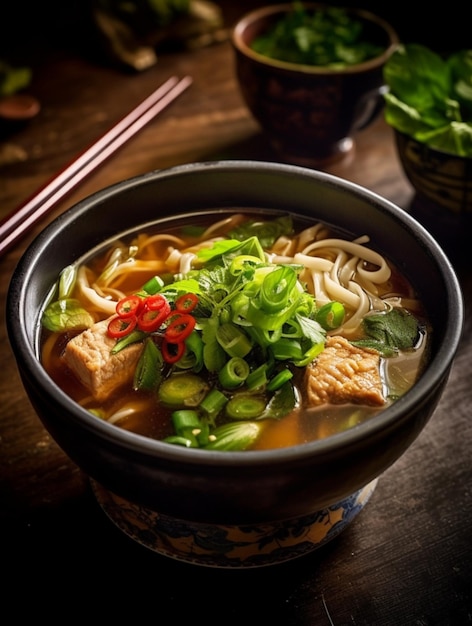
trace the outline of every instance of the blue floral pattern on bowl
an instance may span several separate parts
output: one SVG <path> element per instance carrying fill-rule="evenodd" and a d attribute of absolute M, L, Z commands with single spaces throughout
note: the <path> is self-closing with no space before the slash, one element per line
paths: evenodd
<path fill-rule="evenodd" d="M 92 487 L 99 504 L 115 525 L 136 542 L 162 555 L 189 563 L 218 568 L 251 568 L 271 565 L 298 558 L 317 549 L 338 535 L 357 515 L 365 507 L 377 484 L 377 478 L 355 493 L 339 502 L 307 516 L 279 522 L 250 525 L 226 525 L 189 522 L 173 518 L 125 500 L 92 481 Z"/>

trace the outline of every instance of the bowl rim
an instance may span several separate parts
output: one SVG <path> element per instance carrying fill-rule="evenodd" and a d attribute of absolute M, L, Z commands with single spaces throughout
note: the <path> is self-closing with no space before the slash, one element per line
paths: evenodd
<path fill-rule="evenodd" d="M 326 68 L 327 67 L 293 63 L 279 60 L 260 54 L 253 50 L 245 43 L 243 35 L 247 28 L 256 21 L 272 17 L 276 14 L 282 14 L 294 9 L 292 3 L 283 3 L 285 4 L 268 5 L 250 11 L 237 20 L 231 31 L 231 42 L 236 51 L 242 55 L 261 65 L 294 73 L 313 75 L 335 76 L 351 75 L 364 72 L 370 69 L 377 69 L 383 65 L 400 44 L 399 36 L 391 24 L 383 18 L 365 9 L 353 7 L 344 7 L 347 13 L 355 15 L 365 21 L 373 23 L 385 31 L 390 42 L 380 55 L 366 61 L 340 69 Z M 303 6 L 309 9 L 321 9 L 331 7 L 328 3 L 302 2 Z"/>
<path fill-rule="evenodd" d="M 40 389 L 48 389 L 72 421 L 84 425 L 86 430 L 114 445 L 118 445 L 139 454 L 185 465 L 193 465 L 247 468 L 269 465 L 278 466 L 300 462 L 309 457 L 337 456 L 345 449 L 362 448 L 363 443 L 390 430 L 395 430 L 411 409 L 427 400 L 428 392 L 440 385 L 451 365 L 459 344 L 464 324 L 464 306 L 460 284 L 452 265 L 442 248 L 428 231 L 411 216 L 389 200 L 358 184 L 325 172 L 282 163 L 246 160 L 222 160 L 217 161 L 189 163 L 146 173 L 115 183 L 92 194 L 72 206 L 46 226 L 26 248 L 13 272 L 7 295 L 7 326 L 10 343 L 16 359 L 21 359 L 22 373 Z M 32 345 L 26 328 L 24 295 L 41 256 L 45 254 L 51 241 L 63 227 L 87 213 L 89 207 L 152 181 L 173 177 L 180 177 L 201 172 L 218 174 L 232 172 L 247 173 L 255 170 L 262 173 L 313 178 L 330 185 L 340 186 L 347 192 L 353 192 L 369 202 L 377 205 L 412 232 L 421 245 L 429 250 L 443 276 L 451 315 L 454 320 L 444 331 L 445 335 L 437 354 L 427 366 L 428 380 L 423 375 L 413 388 L 391 406 L 365 422 L 340 433 L 321 439 L 285 448 L 251 451 L 225 452 L 183 448 L 139 435 L 100 420 L 81 407 L 51 380 L 38 359 L 37 345 Z"/>
<path fill-rule="evenodd" d="M 392 125 L 390 125 L 393 131 L 397 147 L 401 141 L 403 147 L 409 144 L 416 146 L 420 150 L 423 155 L 428 155 L 445 160 L 457 161 L 465 164 L 468 169 L 467 174 L 469 173 L 469 168 L 472 174 L 472 156 L 460 155 L 456 153 L 439 149 L 439 148 L 428 145 L 425 141 L 420 140 L 404 131 Z"/>

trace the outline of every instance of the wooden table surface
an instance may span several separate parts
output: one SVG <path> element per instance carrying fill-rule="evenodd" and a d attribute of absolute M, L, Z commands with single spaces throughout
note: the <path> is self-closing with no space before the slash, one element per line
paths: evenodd
<path fill-rule="evenodd" d="M 0 315 L 0 562 L 2 577 L 0 611 L 15 610 L 13 624 L 34 611 L 52 624 L 83 615 L 125 622 L 125 616 L 168 624 L 195 619 L 218 625 L 271 623 L 290 626 L 377 625 L 453 626 L 472 623 L 472 386 L 471 382 L 472 334 L 470 313 L 466 317 L 464 337 L 440 404 L 427 426 L 409 450 L 383 475 L 367 507 L 344 533 L 316 553 L 280 566 L 246 571 L 213 570 L 179 563 L 160 556 L 131 541 L 113 526 L 95 501 L 87 479 L 56 445 L 32 410 L 21 385 L 5 330 L 5 312 L 3 306 Z M 166 52 L 148 71 L 133 75 L 66 50 L 51 54 L 35 70 L 31 92 L 41 100 L 41 113 L 27 124 L 0 135 L 0 220 L 171 75 L 194 77 L 191 88 L 60 203 L 51 214 L 0 259 L 0 297 L 3 303 L 13 269 L 28 243 L 47 222 L 80 199 L 108 185 L 145 172 L 189 162 L 231 158 L 276 160 L 269 144 L 244 105 L 235 80 L 232 52 L 228 40 L 199 50 Z M 381 117 L 370 127 L 357 135 L 354 158 L 330 168 L 329 172 L 361 184 L 414 213 L 417 201 L 400 168 L 390 131 Z M 430 226 L 451 255 L 463 287 L 467 310 L 472 305 L 471 266 L 457 252 L 464 239 L 460 229 L 446 232 L 444 225 Z M 243 8 L 243 3 L 225 13 L 228 25 Z"/>

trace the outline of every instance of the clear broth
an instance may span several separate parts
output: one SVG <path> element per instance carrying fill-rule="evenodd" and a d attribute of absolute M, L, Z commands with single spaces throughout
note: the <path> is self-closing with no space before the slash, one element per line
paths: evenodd
<path fill-rule="evenodd" d="M 43 329 L 41 336 L 41 357 L 43 365 L 51 377 L 64 392 L 86 409 L 96 411 L 107 418 L 128 407 L 132 410 L 127 417 L 114 422 L 116 426 L 158 440 L 174 434 L 171 417 L 172 410 L 158 403 L 156 392 L 134 391 L 131 385 L 117 389 L 105 401 L 98 405 L 87 390 L 65 364 L 62 355 L 66 344 L 75 334 L 66 332 L 54 333 Z M 303 381 L 305 368 L 295 368 L 294 385 L 298 391 L 299 405 L 290 414 L 279 420 L 269 419 L 256 443 L 251 449 L 266 449 L 292 446 L 327 437 L 353 427 L 371 418 L 389 406 L 394 401 L 390 396 L 383 407 L 375 407 L 358 404 L 327 404 L 320 407 L 307 407 L 307 399 Z M 414 351 L 399 355 L 394 359 L 381 359 L 385 387 L 397 397 L 408 391 L 414 384 L 427 362 L 427 349 L 430 330 L 425 313 L 421 308 L 413 313 L 420 320 L 424 329 L 420 342 Z M 407 278 L 399 273 L 393 265 L 389 263 L 393 273 L 385 290 L 401 294 L 410 299 L 417 296 Z M 130 293 L 138 291 L 146 281 L 156 274 L 151 270 L 148 275 L 141 273 L 139 277 L 131 276 L 120 285 L 120 290 Z M 105 253 L 102 248 L 83 260 L 98 276 L 101 272 L 108 256 L 108 247 Z M 185 240 L 190 245 L 197 240 L 188 235 L 186 226 L 177 226 L 159 232 L 169 232 Z M 295 232 L 307 226 L 302 222 L 294 222 Z M 329 228 L 331 234 L 343 238 L 347 236 Z"/>

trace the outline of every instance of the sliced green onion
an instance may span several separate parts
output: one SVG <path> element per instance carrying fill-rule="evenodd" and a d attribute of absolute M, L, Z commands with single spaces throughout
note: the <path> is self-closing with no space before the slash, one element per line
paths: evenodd
<path fill-rule="evenodd" d="M 250 373 L 246 379 L 246 385 L 248 389 L 252 390 L 264 387 L 267 383 L 267 373 L 269 368 L 268 364 L 264 363 L 258 367 Z"/>
<path fill-rule="evenodd" d="M 203 354 L 204 365 L 209 372 L 217 372 L 223 367 L 227 357 L 226 356 L 224 351 L 219 344 L 216 338 L 216 331 L 219 325 L 217 317 L 212 317 L 199 321 L 202 328 Z"/>
<path fill-rule="evenodd" d="M 187 447 L 199 447 L 208 443 L 210 430 L 207 420 L 200 420 L 198 412 L 192 409 L 182 409 L 172 413 L 172 420 L 176 434 L 175 436 L 167 437 L 165 441 L 179 445 L 184 445 Z"/>
<path fill-rule="evenodd" d="M 169 406 L 194 407 L 198 406 L 208 389 L 208 385 L 203 379 L 196 375 L 191 373 L 186 372 L 172 375 L 161 383 L 158 392 L 159 400 L 164 404 Z"/>
<path fill-rule="evenodd" d="M 231 398 L 227 403 L 225 409 L 226 414 L 229 418 L 239 420 L 254 419 L 262 415 L 266 408 L 266 402 L 263 396 L 247 393 L 239 393 Z"/>
<path fill-rule="evenodd" d="M 243 358 L 249 353 L 253 346 L 250 340 L 242 330 L 232 323 L 225 323 L 218 326 L 216 330 L 216 338 L 218 342 L 225 351 L 228 354 L 232 357 L 238 357 Z"/>
<path fill-rule="evenodd" d="M 238 245 L 231 248 L 224 252 L 223 256 L 226 262 L 228 262 L 240 255 L 249 255 L 258 258 L 261 262 L 265 262 L 266 256 L 263 248 L 259 240 L 256 236 L 251 236 L 239 243 Z"/>
<path fill-rule="evenodd" d="M 171 416 L 175 431 L 179 435 L 185 434 L 189 431 L 198 430 L 202 429 L 197 411 L 190 409 L 182 409 L 173 412 Z"/>
<path fill-rule="evenodd" d="M 315 320 L 326 330 L 331 330 L 339 327 L 343 323 L 345 316 L 345 309 L 342 303 L 335 301 L 323 305 L 316 313 Z"/>
<path fill-rule="evenodd" d="M 197 441 L 199 446 L 202 447 L 208 443 L 210 439 L 210 433 L 211 431 L 210 426 L 214 426 L 212 421 L 210 425 L 210 420 L 203 417 L 200 421 L 200 432 L 196 436 Z"/>
<path fill-rule="evenodd" d="M 287 320 L 280 331 L 279 336 L 284 337 L 301 339 L 304 335 L 300 323 L 295 319 L 292 318 Z"/>
<path fill-rule="evenodd" d="M 263 342 L 263 345 L 268 346 L 278 341 L 282 336 L 282 327 L 271 330 L 260 329 L 260 336 Z"/>
<path fill-rule="evenodd" d="M 261 432 L 263 427 L 263 422 L 244 421 L 242 422 L 234 422 L 220 426 L 214 430 L 210 436 L 210 440 L 208 444 L 204 446 L 205 450 L 238 451 L 245 450 L 255 443 Z"/>
<path fill-rule="evenodd" d="M 277 374 L 271 379 L 267 385 L 267 390 L 271 392 L 278 390 L 281 387 L 288 381 L 293 378 L 293 373 L 288 369 L 284 369 Z"/>
<path fill-rule="evenodd" d="M 319 343 L 312 345 L 312 347 L 305 352 L 302 358 L 298 360 L 294 359 L 293 362 L 298 367 L 303 367 L 307 365 L 311 362 L 324 350 L 325 344 L 324 342 L 319 342 Z"/>
<path fill-rule="evenodd" d="M 183 356 L 176 364 L 177 367 L 181 369 L 192 369 L 193 371 L 198 373 L 203 367 L 203 342 L 200 333 L 194 330 L 185 341 L 185 352 Z"/>
<path fill-rule="evenodd" d="M 270 347 L 271 351 L 273 355 L 276 360 L 300 360 L 304 354 L 300 342 L 296 339 L 282 338 Z"/>
<path fill-rule="evenodd" d="M 165 284 L 162 278 L 158 276 L 154 276 L 143 285 L 142 290 L 149 295 L 153 295 L 160 291 Z"/>
<path fill-rule="evenodd" d="M 250 299 L 248 295 L 240 293 L 233 297 L 230 304 L 232 313 L 232 320 L 239 325 L 246 326 L 251 323 L 247 321 L 247 314 L 250 302 Z"/>
<path fill-rule="evenodd" d="M 315 300 L 313 295 L 305 291 L 305 292 L 299 294 L 299 298 L 296 310 L 297 315 L 300 315 L 306 317 L 311 317 L 315 309 Z"/>
<path fill-rule="evenodd" d="M 177 435 L 173 435 L 167 437 L 163 439 L 163 441 L 170 444 L 179 445 L 189 448 L 199 447 L 199 445 L 196 437 L 186 437 Z"/>
<path fill-rule="evenodd" d="M 201 402 L 200 407 L 207 415 L 208 417 L 212 418 L 216 417 L 221 410 L 228 401 L 227 397 L 219 390 L 213 387 L 209 392 L 203 399 Z"/>
<path fill-rule="evenodd" d="M 251 255 L 239 255 L 234 258 L 230 266 L 229 270 L 232 275 L 238 275 L 245 272 L 248 268 L 253 271 L 255 265 L 260 265 L 262 260 L 258 257 Z"/>
<path fill-rule="evenodd" d="M 77 265 L 69 265 L 64 268 L 60 274 L 58 294 L 58 300 L 70 298 L 71 295 L 76 282 L 77 272 Z"/>
<path fill-rule="evenodd" d="M 298 305 L 298 301 L 295 299 L 284 308 L 278 311 L 271 313 L 268 312 L 259 307 L 256 299 L 249 299 L 249 301 L 246 316 L 247 321 L 260 329 L 269 331 L 282 328 L 288 319 L 292 317 Z"/>
<path fill-rule="evenodd" d="M 233 357 L 228 360 L 218 374 L 218 377 L 221 384 L 225 389 L 233 389 L 243 384 L 250 372 L 249 364 L 243 359 L 239 357 Z"/>
<path fill-rule="evenodd" d="M 289 266 L 281 266 L 269 273 L 265 278 L 262 284 L 260 292 L 260 303 L 263 310 L 269 313 L 277 312 L 285 308 L 288 304 L 297 281 L 297 275 L 293 268 Z"/>

